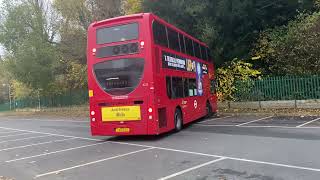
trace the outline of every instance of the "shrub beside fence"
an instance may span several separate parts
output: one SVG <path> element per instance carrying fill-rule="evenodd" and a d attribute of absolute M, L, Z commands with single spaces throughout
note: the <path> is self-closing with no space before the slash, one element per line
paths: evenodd
<path fill-rule="evenodd" d="M 294 77 L 286 76 L 284 77 L 272 77 L 264 78 L 260 80 L 249 81 L 243 82 L 237 82 L 236 85 L 237 90 L 234 95 L 236 101 L 267 101 L 290 100 L 301 100 L 316 99 L 320 99 L 320 76 L 298 77 Z"/>

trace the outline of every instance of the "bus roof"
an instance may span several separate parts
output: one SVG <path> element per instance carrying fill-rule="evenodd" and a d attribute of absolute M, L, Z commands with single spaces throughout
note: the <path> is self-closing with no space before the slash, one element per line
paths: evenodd
<path fill-rule="evenodd" d="M 142 18 L 145 16 L 150 16 L 159 21 L 168 27 L 175 30 L 180 33 L 197 42 L 207 47 L 208 47 L 206 44 L 194 37 L 190 35 L 184 31 L 173 25 L 169 23 L 163 19 L 159 17 L 152 13 L 137 13 L 139 14 L 135 14 L 122 16 L 111 18 L 100 21 L 96 21 L 92 23 L 89 27 L 95 27 L 121 20 L 128 20 L 133 19 Z"/>

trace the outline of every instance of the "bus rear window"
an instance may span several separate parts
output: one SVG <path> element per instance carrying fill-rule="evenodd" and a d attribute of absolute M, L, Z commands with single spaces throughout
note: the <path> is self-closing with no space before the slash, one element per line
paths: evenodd
<path fill-rule="evenodd" d="M 108 60 L 94 65 L 94 71 L 96 78 L 102 89 L 106 92 L 111 95 L 126 95 L 135 90 L 141 81 L 144 70 L 144 59 L 138 58 L 131 58 L 129 59 L 122 59 Z"/>
<path fill-rule="evenodd" d="M 97 38 L 96 43 L 99 44 L 103 44 L 117 42 L 132 40 L 138 39 L 139 29 L 138 23 L 133 23 L 129 24 L 110 27 L 103 28 L 97 29 L 97 33 L 96 36 Z"/>

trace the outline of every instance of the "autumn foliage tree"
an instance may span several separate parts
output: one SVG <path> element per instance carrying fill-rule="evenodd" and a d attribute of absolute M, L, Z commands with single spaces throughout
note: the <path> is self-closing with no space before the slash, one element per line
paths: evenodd
<path fill-rule="evenodd" d="M 267 74 L 280 75 L 310 75 L 319 74 L 320 64 L 320 12 L 316 12 L 312 14 L 300 14 L 295 20 L 291 21 L 288 25 L 279 27 L 262 32 L 253 53 L 256 56 L 261 57 L 260 64 Z"/>

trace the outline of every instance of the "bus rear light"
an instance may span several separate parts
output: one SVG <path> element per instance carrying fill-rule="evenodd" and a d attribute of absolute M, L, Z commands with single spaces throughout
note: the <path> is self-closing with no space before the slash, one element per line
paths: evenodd
<path fill-rule="evenodd" d="M 94 95 L 94 94 L 93 90 L 89 90 L 89 97 L 93 97 Z"/>
<path fill-rule="evenodd" d="M 153 111 L 152 107 L 151 109 L 150 107 L 148 110 L 149 113 L 152 113 Z"/>
<path fill-rule="evenodd" d="M 143 41 L 140 42 L 140 47 L 143 49 L 145 45 L 145 42 Z"/>
<path fill-rule="evenodd" d="M 93 48 L 92 51 L 92 55 L 95 56 L 96 54 L 97 49 L 95 48 Z"/>
<path fill-rule="evenodd" d="M 96 119 L 94 118 L 92 118 L 92 122 L 95 122 Z"/>
<path fill-rule="evenodd" d="M 153 119 L 152 115 L 149 115 L 149 120 L 152 120 Z"/>
<path fill-rule="evenodd" d="M 91 111 L 91 115 L 94 116 L 95 115 L 95 111 Z"/>

